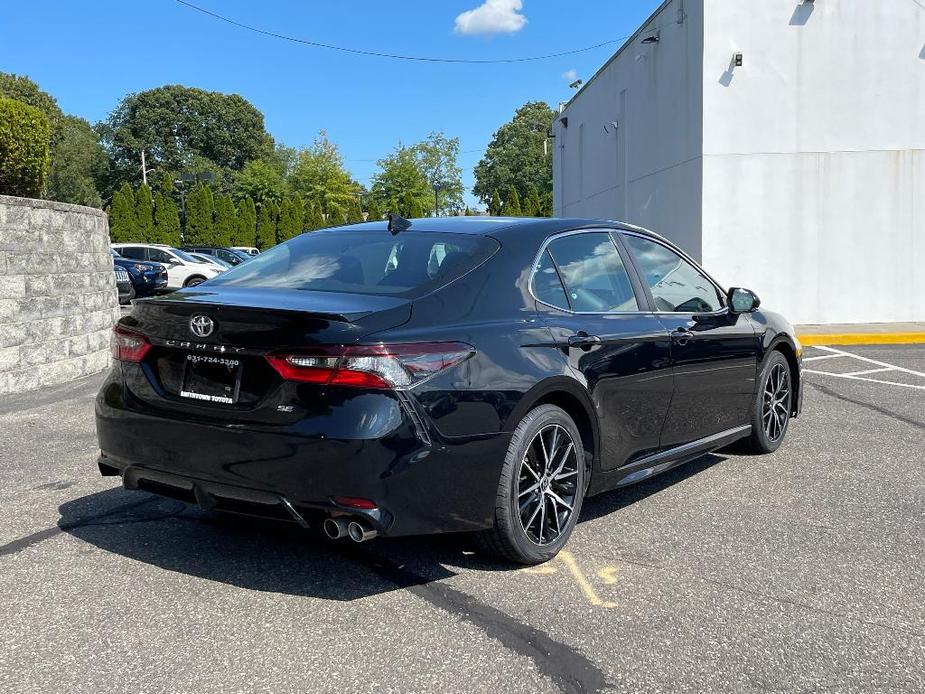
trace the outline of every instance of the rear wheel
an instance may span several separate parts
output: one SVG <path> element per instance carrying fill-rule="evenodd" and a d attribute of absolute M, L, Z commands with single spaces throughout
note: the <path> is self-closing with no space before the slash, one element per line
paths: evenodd
<path fill-rule="evenodd" d="M 572 419 L 561 409 L 552 405 L 542 405 L 529 412 L 514 431 L 503 466 L 496 498 L 494 528 L 480 533 L 479 538 L 484 549 L 501 558 L 524 564 L 536 564 L 552 559 L 566 543 L 577 521 L 584 495 L 586 477 L 585 458 L 580 435 Z"/>
<path fill-rule="evenodd" d="M 782 353 L 774 351 L 770 355 L 761 373 L 758 391 L 753 403 L 751 420 L 752 430 L 748 448 L 754 453 L 769 453 L 775 451 L 782 443 L 787 431 L 792 409 L 793 387 L 789 363 Z"/>
<path fill-rule="evenodd" d="M 185 281 L 184 287 L 192 287 L 200 284 L 205 281 L 205 278 L 200 276 L 194 276 Z"/>

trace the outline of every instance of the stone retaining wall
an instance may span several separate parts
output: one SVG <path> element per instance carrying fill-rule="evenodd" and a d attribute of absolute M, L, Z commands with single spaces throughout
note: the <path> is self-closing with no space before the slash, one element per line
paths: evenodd
<path fill-rule="evenodd" d="M 40 200 L 0 196 L 0 396 L 62 383 L 106 369 L 110 363 L 109 342 L 111 327 L 120 315 L 109 248 L 108 221 L 105 212 L 92 208 Z"/>

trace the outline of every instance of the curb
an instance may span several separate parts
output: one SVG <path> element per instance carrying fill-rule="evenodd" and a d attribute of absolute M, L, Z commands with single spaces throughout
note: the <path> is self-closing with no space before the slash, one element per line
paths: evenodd
<path fill-rule="evenodd" d="M 826 334 L 797 334 L 800 343 L 805 346 L 830 345 L 875 345 L 898 344 L 916 344 L 925 343 L 925 332 L 907 332 L 903 333 L 848 333 Z"/>

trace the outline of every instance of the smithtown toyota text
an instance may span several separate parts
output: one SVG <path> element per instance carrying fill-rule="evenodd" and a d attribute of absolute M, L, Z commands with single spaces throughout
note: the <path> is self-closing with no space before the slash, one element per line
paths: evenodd
<path fill-rule="evenodd" d="M 801 406 L 801 347 L 788 321 L 760 308 L 757 295 L 741 287 L 724 290 L 689 257 L 658 234 L 623 223 L 587 220 L 466 217 L 406 220 L 396 217 L 302 234 L 194 287 L 138 301 L 113 330 L 114 366 L 96 398 L 96 419 L 103 475 L 122 475 L 123 485 L 218 510 L 288 520 L 356 541 L 385 536 L 473 530 L 485 551 L 527 565 L 550 559 L 563 547 L 577 522 L 583 499 L 646 478 L 735 442 L 756 453 L 776 450 Z"/>

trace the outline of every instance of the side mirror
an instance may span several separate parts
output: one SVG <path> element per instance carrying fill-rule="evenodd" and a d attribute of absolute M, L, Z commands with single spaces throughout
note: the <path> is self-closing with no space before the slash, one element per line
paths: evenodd
<path fill-rule="evenodd" d="M 738 314 L 752 312 L 756 310 L 760 305 L 760 299 L 755 293 L 748 289 L 733 287 L 728 290 L 727 295 L 727 304 L 731 313 Z"/>

